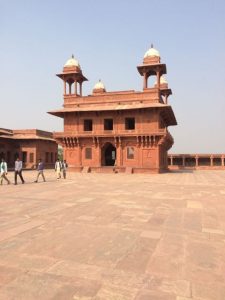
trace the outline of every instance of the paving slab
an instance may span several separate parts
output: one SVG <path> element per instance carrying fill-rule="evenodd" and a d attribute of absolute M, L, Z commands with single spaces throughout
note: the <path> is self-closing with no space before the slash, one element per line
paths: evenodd
<path fill-rule="evenodd" d="M 115 300 L 225 300 L 225 171 L 179 171 L 162 174 L 118 174 L 68 173 L 67 179 L 57 180 L 54 170 L 45 170 L 47 182 L 34 183 L 36 171 L 24 171 L 25 184 L 0 186 L 0 299 L 7 300 Z M 9 178 L 13 183 L 13 173 L 9 173 Z"/>

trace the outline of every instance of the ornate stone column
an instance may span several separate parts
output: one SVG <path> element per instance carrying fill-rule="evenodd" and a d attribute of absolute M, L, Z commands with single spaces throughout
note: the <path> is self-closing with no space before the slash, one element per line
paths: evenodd
<path fill-rule="evenodd" d="M 64 93 L 66 96 L 66 81 L 64 81 Z"/>
<path fill-rule="evenodd" d="M 195 159 L 195 166 L 198 167 L 199 163 L 198 165 L 198 160 L 199 158 L 196 154 Z"/>
<path fill-rule="evenodd" d="M 81 168 L 82 164 L 82 147 L 79 140 L 78 141 L 78 157 L 79 165 Z"/>
<path fill-rule="evenodd" d="M 185 156 L 182 156 L 182 166 L 185 167 Z"/>
<path fill-rule="evenodd" d="M 74 90 L 75 88 L 74 92 L 76 96 L 77 94 L 77 81 L 75 81 L 74 84 Z"/>
<path fill-rule="evenodd" d="M 157 76 L 157 88 L 160 88 L 160 74 L 159 69 L 156 74 Z"/>
<path fill-rule="evenodd" d="M 147 81 L 148 83 L 148 78 L 146 73 L 144 73 L 144 78 L 143 87 L 144 89 L 148 87 Z"/>
<path fill-rule="evenodd" d="M 100 168 L 102 165 L 102 150 L 99 144 L 98 145 L 97 147 L 98 151 L 98 162 Z"/>
<path fill-rule="evenodd" d="M 169 103 L 168 102 L 168 95 L 165 95 L 165 104 Z"/>
<path fill-rule="evenodd" d="M 213 166 L 213 155 L 211 155 L 210 158 L 210 166 Z"/>
<path fill-rule="evenodd" d="M 96 137 L 96 142 L 97 156 L 97 163 L 100 168 L 102 164 L 101 161 L 102 163 L 102 156 L 101 158 L 102 153 L 99 141 L 99 137 Z"/>
<path fill-rule="evenodd" d="M 118 151 L 118 156 L 117 163 L 120 168 L 123 164 L 123 159 L 122 154 L 123 156 L 122 151 L 122 145 L 121 138 L 119 135 L 118 140 L 119 138 L 118 149 L 117 147 Z"/>

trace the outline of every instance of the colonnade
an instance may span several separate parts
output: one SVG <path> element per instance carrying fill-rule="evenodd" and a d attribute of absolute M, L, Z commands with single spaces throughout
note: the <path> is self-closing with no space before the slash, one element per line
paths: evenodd
<path fill-rule="evenodd" d="M 224 167 L 225 165 L 224 158 L 225 160 L 225 154 L 210 154 L 206 155 L 196 154 L 169 154 L 168 157 L 168 165 L 170 166 L 189 167 L 196 167 L 207 166 L 212 167 L 216 166 L 217 167 L 219 166 Z"/>

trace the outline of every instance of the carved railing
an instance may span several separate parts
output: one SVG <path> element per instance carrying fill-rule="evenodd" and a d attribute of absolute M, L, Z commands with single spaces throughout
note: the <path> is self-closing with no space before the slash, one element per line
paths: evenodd
<path fill-rule="evenodd" d="M 53 132 L 54 138 L 73 137 L 98 137 L 102 136 L 103 137 L 125 136 L 131 136 L 156 135 L 154 136 L 159 135 L 169 134 L 166 129 L 160 129 L 152 131 L 148 130 L 144 130 L 138 129 L 140 130 L 109 130 L 89 131 L 73 131 L 57 132 Z"/>

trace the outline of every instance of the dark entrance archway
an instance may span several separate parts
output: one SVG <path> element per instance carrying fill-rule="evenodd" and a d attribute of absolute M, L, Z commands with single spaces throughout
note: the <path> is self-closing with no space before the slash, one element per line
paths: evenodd
<path fill-rule="evenodd" d="M 106 143 L 102 149 L 102 165 L 105 166 L 113 166 L 115 165 L 116 157 L 116 148 L 110 143 Z"/>

